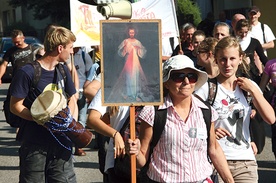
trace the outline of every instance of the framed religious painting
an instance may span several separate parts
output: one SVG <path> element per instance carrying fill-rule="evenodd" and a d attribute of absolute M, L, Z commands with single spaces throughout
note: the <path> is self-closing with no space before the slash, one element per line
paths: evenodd
<path fill-rule="evenodd" d="M 160 105 L 163 100 L 162 68 L 161 47 L 161 20 L 156 20 L 152 19 L 150 20 L 101 20 L 100 25 L 101 41 L 100 45 L 101 51 L 101 73 L 102 103 L 107 106 L 116 106 L 120 105 L 129 106 L 152 105 Z"/>

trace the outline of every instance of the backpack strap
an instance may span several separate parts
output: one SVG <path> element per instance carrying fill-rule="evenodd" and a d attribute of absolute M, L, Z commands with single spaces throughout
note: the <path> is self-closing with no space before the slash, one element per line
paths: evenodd
<path fill-rule="evenodd" d="M 57 81 L 58 89 L 62 89 L 62 93 L 66 98 L 67 100 L 68 96 L 65 90 L 66 82 L 67 79 L 64 67 L 64 64 L 58 63 L 55 68 L 55 72 Z"/>
<path fill-rule="evenodd" d="M 158 109 L 159 106 L 154 106 L 155 112 L 153 128 L 153 133 L 152 140 L 150 143 L 150 148 L 149 157 L 146 163 L 142 169 L 141 167 L 141 171 L 140 176 L 141 177 L 145 176 L 148 169 L 148 168 L 150 161 L 150 157 L 152 153 L 154 148 L 157 144 L 160 138 L 165 126 L 167 118 L 167 109 Z"/>
<path fill-rule="evenodd" d="M 40 63 L 36 60 L 30 63 L 34 68 L 34 76 L 32 86 L 32 88 L 36 88 L 37 85 L 40 79 L 41 75 L 41 67 Z M 63 67 L 62 64 L 59 63 L 57 66 L 57 67 L 61 74 L 64 80 L 65 83 L 66 81 L 66 77 L 67 79 L 66 74 L 64 69 L 64 65 Z"/>
<path fill-rule="evenodd" d="M 261 28 L 263 33 L 263 37 L 264 43 L 266 43 L 265 36 L 264 25 L 265 24 L 261 23 Z"/>
<path fill-rule="evenodd" d="M 85 54 L 85 53 L 82 49 L 82 58 L 84 62 L 85 66 L 86 65 Z"/>
<path fill-rule="evenodd" d="M 210 78 L 212 79 L 208 79 L 208 82 L 207 80 L 209 88 L 207 101 L 208 101 L 210 105 L 214 105 L 213 104 L 215 100 L 215 98 L 217 94 L 217 78 Z"/>
<path fill-rule="evenodd" d="M 65 74 L 64 64 L 58 63 L 57 67 L 56 65 L 57 68 L 60 72 L 63 78 L 65 83 L 66 83 L 67 79 L 66 72 Z"/>
<path fill-rule="evenodd" d="M 152 152 L 154 147 L 155 147 L 159 140 L 163 131 L 164 131 L 165 126 L 167 117 L 167 109 L 158 109 L 159 106 L 154 106 L 155 110 L 154 122 L 153 129 L 153 137 L 150 146 Z"/>
<path fill-rule="evenodd" d="M 34 76 L 31 88 L 29 89 L 32 91 L 34 91 L 35 87 L 36 88 L 41 76 L 41 67 L 40 63 L 36 60 L 30 63 L 34 68 Z"/>

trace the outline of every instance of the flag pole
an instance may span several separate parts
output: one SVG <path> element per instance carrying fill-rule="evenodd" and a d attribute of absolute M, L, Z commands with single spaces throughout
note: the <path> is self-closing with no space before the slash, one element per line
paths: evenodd
<path fill-rule="evenodd" d="M 135 106 L 130 106 L 130 138 L 133 140 L 135 140 L 136 137 L 135 132 Z M 131 155 L 131 183 L 136 183 L 136 155 L 132 154 L 134 155 Z"/>
<path fill-rule="evenodd" d="M 180 38 L 178 25 L 176 13 L 176 8 L 175 3 L 177 3 L 176 0 L 171 0 L 172 8 L 173 15 L 174 19 L 175 26 L 176 28 L 176 32 L 179 44 L 179 49 L 182 50 L 181 39 Z"/>

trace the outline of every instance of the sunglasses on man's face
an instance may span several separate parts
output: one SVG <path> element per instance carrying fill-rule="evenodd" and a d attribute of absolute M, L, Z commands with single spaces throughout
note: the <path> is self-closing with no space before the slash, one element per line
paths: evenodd
<path fill-rule="evenodd" d="M 188 74 L 182 73 L 171 73 L 170 78 L 172 80 L 177 83 L 183 82 L 186 77 L 188 78 L 190 84 L 196 83 L 198 79 L 198 75 L 195 73 L 186 73 Z"/>

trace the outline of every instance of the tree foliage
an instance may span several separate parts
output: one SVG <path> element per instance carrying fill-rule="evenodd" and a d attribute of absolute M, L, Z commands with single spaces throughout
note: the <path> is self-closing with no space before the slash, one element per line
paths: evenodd
<path fill-rule="evenodd" d="M 24 6 L 25 7 L 29 10 L 33 10 L 34 14 L 33 15 L 35 19 L 40 20 L 44 19 L 48 17 L 51 17 L 53 22 L 62 25 L 69 27 L 70 17 L 70 5 L 69 0 L 9 0 L 9 5 L 10 5 L 15 8 L 20 6 Z"/>
<path fill-rule="evenodd" d="M 194 2 L 191 0 L 177 0 L 178 15 L 181 14 L 182 14 L 185 16 L 183 17 L 192 16 L 193 22 L 189 22 L 191 23 L 195 23 L 193 24 L 198 25 L 201 21 L 201 15 L 199 6 Z"/>

